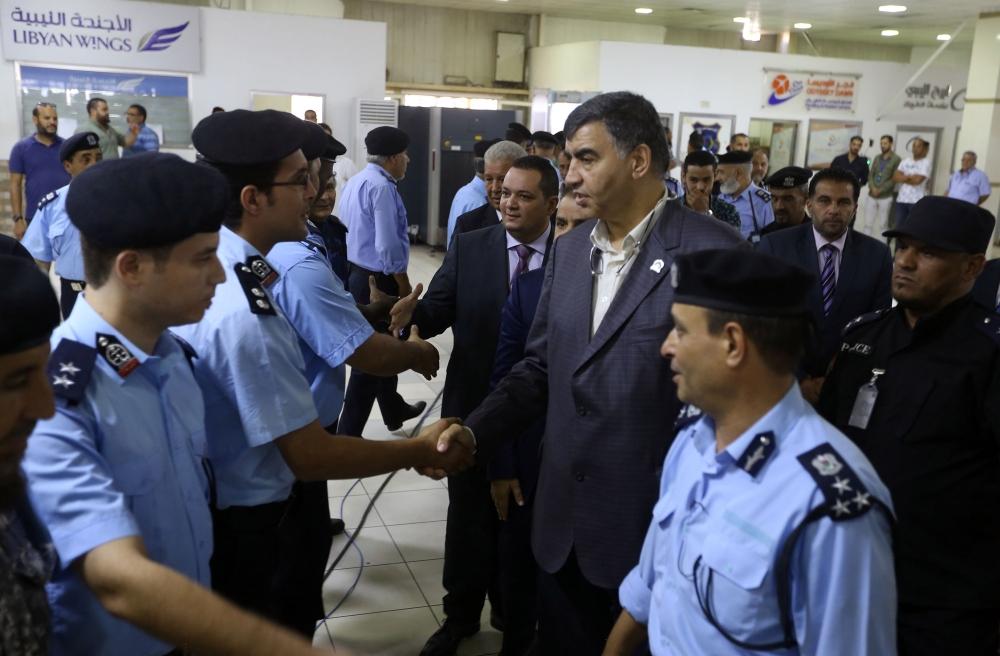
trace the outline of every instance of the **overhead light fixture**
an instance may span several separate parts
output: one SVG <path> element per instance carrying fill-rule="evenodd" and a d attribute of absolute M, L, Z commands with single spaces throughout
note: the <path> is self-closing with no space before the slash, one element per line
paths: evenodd
<path fill-rule="evenodd" d="M 646 7 L 639 7 L 634 10 L 636 14 L 647 15 L 653 13 L 653 9 Z"/>
<path fill-rule="evenodd" d="M 878 11 L 884 13 L 902 13 L 907 11 L 907 7 L 902 5 L 883 5 L 878 7 Z"/>
<path fill-rule="evenodd" d="M 938 41 L 950 41 L 952 37 L 951 36 L 950 34 L 940 34 L 936 37 Z"/>
<path fill-rule="evenodd" d="M 885 29 L 881 31 L 881 35 L 885 37 L 894 37 L 899 35 L 899 31 L 894 29 Z"/>
<path fill-rule="evenodd" d="M 807 30 L 812 28 L 812 23 L 800 22 L 798 23 L 794 23 L 793 27 L 796 29 Z"/>
<path fill-rule="evenodd" d="M 744 25 L 742 32 L 742 38 L 747 41 L 758 42 L 761 40 L 761 31 L 759 23 L 749 22 Z"/>
<path fill-rule="evenodd" d="M 749 18 L 745 17 L 734 17 L 733 20 L 734 23 L 747 23 L 749 22 Z"/>

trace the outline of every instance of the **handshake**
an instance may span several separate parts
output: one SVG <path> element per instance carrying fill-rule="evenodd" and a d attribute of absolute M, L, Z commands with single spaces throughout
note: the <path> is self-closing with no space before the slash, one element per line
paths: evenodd
<path fill-rule="evenodd" d="M 476 444 L 472 433 L 467 427 L 463 426 L 458 418 L 443 418 L 426 427 L 412 440 L 419 454 L 413 466 L 420 474 L 438 480 L 448 475 L 456 474 L 473 466 L 476 460 Z"/>

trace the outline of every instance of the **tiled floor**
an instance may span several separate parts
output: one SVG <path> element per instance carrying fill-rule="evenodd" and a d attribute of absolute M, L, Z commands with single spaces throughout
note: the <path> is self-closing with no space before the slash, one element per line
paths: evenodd
<path fill-rule="evenodd" d="M 348 550 L 323 587 L 327 611 L 338 608 L 314 636 L 314 645 L 343 647 L 360 656 L 416 656 L 426 639 L 437 629 L 444 618 L 441 605 L 443 592 L 441 580 L 448 499 L 446 481 L 434 481 L 404 469 L 393 476 L 372 508 L 355 544 L 363 555 L 364 568 L 357 548 Z M 355 481 L 337 481 L 328 483 L 332 515 L 340 517 L 342 505 L 346 525 L 352 533 L 387 475 Z M 431 340 L 442 354 L 439 376 L 431 382 L 410 371 L 399 377 L 399 391 L 410 404 L 424 399 L 430 406 L 442 387 L 452 343 L 450 332 Z M 463 642 L 459 656 L 497 654 L 502 636 L 489 626 L 489 605 L 485 605 L 481 633 Z M 425 288 L 444 257 L 422 246 L 411 251 L 410 276 L 414 284 L 422 282 Z M 383 424 L 376 405 L 363 436 L 369 439 L 400 439 L 405 433 L 390 434 Z M 336 537 L 330 559 L 340 553 L 347 541 L 347 536 Z M 441 415 L 437 406 L 427 417 L 434 420 Z M 416 420 L 405 423 L 403 431 L 413 430 Z"/>

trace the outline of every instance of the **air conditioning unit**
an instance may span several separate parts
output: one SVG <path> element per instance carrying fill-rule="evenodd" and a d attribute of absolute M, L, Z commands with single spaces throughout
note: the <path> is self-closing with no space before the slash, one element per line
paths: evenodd
<path fill-rule="evenodd" d="M 355 150 L 354 162 L 361 168 L 365 166 L 367 151 L 364 141 L 366 135 L 372 130 L 381 126 L 387 126 L 398 127 L 398 102 L 393 100 L 357 98 L 355 106 L 355 132 L 354 136 Z"/>

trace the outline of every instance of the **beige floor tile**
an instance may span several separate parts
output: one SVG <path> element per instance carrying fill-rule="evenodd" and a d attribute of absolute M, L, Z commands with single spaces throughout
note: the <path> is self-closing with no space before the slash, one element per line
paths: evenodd
<path fill-rule="evenodd" d="M 355 546 L 349 547 L 338 564 L 336 569 L 348 569 L 360 567 L 361 557 L 358 552 L 359 548 L 364 557 L 364 565 L 369 566 L 399 563 L 404 560 L 392 537 L 384 526 L 366 526 L 360 533 L 355 542 Z M 346 532 L 334 537 L 329 564 L 343 549 L 348 542 L 348 537 Z"/>
<path fill-rule="evenodd" d="M 407 524 L 430 521 L 439 521 L 447 519 L 448 497 L 448 491 L 442 488 L 399 492 L 383 493 L 376 501 L 376 507 L 384 525 Z"/>
<path fill-rule="evenodd" d="M 336 647 L 352 651 L 359 656 L 416 656 L 426 640 L 438 627 L 435 617 L 427 606 L 418 608 L 333 618 L 327 623 Z M 321 626 L 314 636 L 314 646 L 329 648 L 330 643 L 325 629 Z"/>
<path fill-rule="evenodd" d="M 447 521 L 438 521 L 412 524 L 396 525 L 387 528 L 403 558 L 408 562 L 439 559 L 444 557 L 444 544 Z"/>
<path fill-rule="evenodd" d="M 388 564 L 362 568 L 360 582 L 334 614 L 334 617 L 420 607 L 426 607 L 427 603 L 405 564 Z M 343 569 L 334 571 L 324 585 L 324 605 L 331 610 L 343 597 L 353 584 L 359 573 L 359 569 Z"/>

